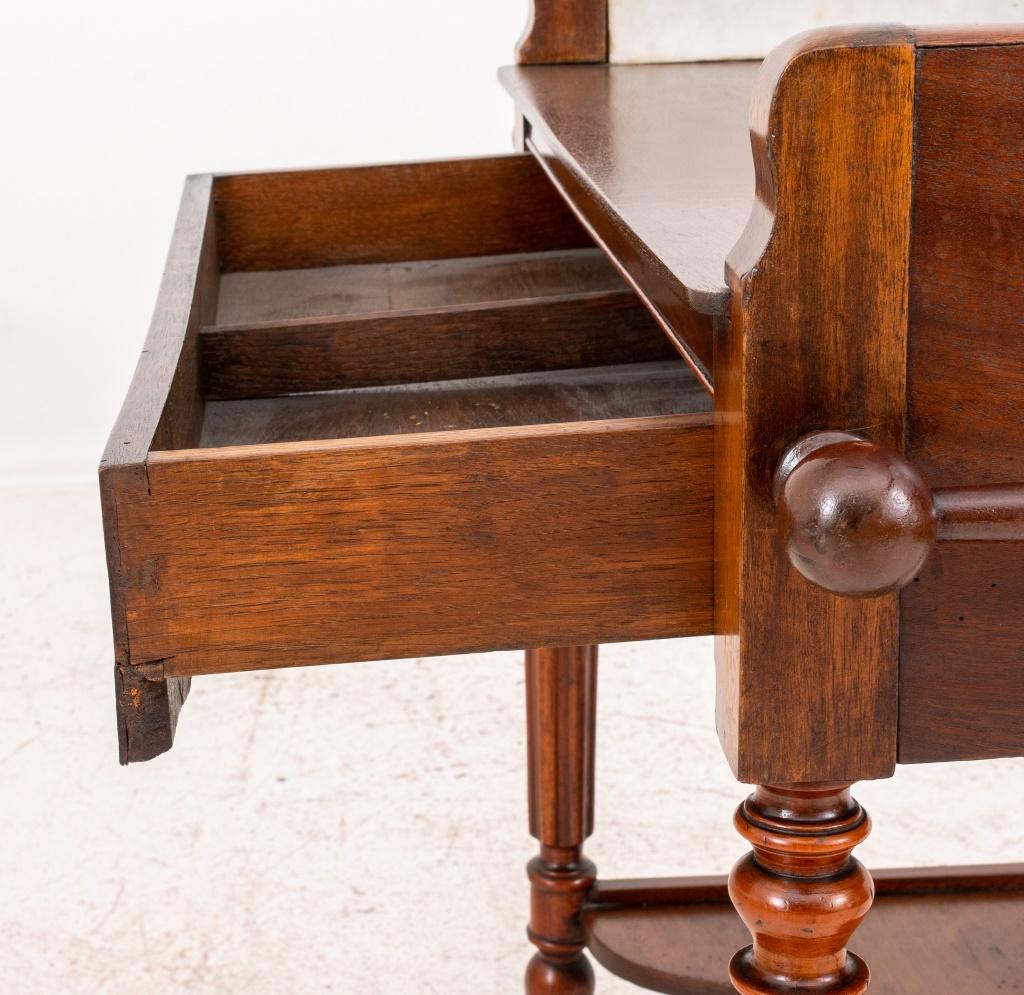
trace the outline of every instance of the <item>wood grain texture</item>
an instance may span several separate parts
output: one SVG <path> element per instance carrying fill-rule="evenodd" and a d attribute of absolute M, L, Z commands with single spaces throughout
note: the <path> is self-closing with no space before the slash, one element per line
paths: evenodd
<path fill-rule="evenodd" d="M 934 47 L 977 47 L 995 45 L 1007 45 L 1024 43 L 1024 26 L 1020 23 L 1008 23 L 1000 25 L 934 25 L 917 27 L 913 29 L 915 43 L 919 49 Z"/>
<path fill-rule="evenodd" d="M 622 290 L 406 311 L 208 329 L 200 339 L 206 399 L 225 400 L 306 392 L 573 369 L 672 359 L 677 355 L 632 293 Z M 394 355 L 402 355 L 401 366 L 394 364 Z"/>
<path fill-rule="evenodd" d="M 208 403 L 200 444 L 203 448 L 363 437 L 658 416 L 710 410 L 709 398 L 678 357 L 667 362 L 478 378 L 285 396 L 274 398 Z"/>
<path fill-rule="evenodd" d="M 564 252 L 399 264 L 225 275 L 222 279 L 218 324 L 204 329 L 200 339 L 204 389 L 207 399 L 221 400 L 313 391 L 664 360 L 676 355 L 646 311 L 597 248 Z M 416 271 L 415 281 L 380 274 L 380 270 Z M 311 282 L 311 272 L 324 278 Z"/>
<path fill-rule="evenodd" d="M 188 678 L 165 679 L 157 661 L 141 671 L 132 653 L 125 609 L 126 590 L 132 582 L 120 531 L 120 510 L 148 496 L 147 457 L 153 446 L 189 446 L 198 443 L 203 407 L 199 387 L 197 336 L 200 325 L 216 313 L 217 261 L 211 205 L 212 179 L 205 175 L 187 179 L 151 326 L 130 386 L 100 464 L 99 476 L 110 590 L 115 656 L 115 686 L 120 762 L 149 759 L 171 747 L 180 709 L 189 689 Z"/>
<path fill-rule="evenodd" d="M 1020 44 L 955 47 L 956 35 L 945 35 L 946 46 L 918 52 L 918 112 L 912 248 L 907 451 L 932 487 L 998 485 L 1024 480 L 1024 442 L 1021 431 L 1024 390 L 1024 293 L 1019 276 L 1024 265 L 1024 243 L 1019 236 L 1024 220 L 1024 138 L 1006 123 L 1024 116 L 1024 48 Z M 900 726 L 899 758 L 904 763 L 1024 754 L 1024 693 L 1021 681 L 1021 647 L 1024 643 L 1024 577 L 1021 570 L 1024 543 L 941 543 L 901 598 Z"/>
<path fill-rule="evenodd" d="M 594 972 L 583 953 L 585 942 L 580 916 L 597 873 L 593 863 L 583 857 L 583 843 L 593 830 L 598 647 L 590 645 L 528 650 L 526 656 L 527 759 L 530 832 L 540 842 L 540 853 L 527 866 L 531 887 L 531 914 L 528 934 L 537 951 L 527 966 L 525 987 L 528 995 L 590 995 L 594 989 Z"/>
<path fill-rule="evenodd" d="M 871 965 L 871 995 L 936 995 L 955 992 L 982 995 L 1024 991 L 1024 865 L 873 871 L 876 893 L 873 909 L 855 935 L 856 948 Z M 735 995 L 725 970 L 733 950 L 745 941 L 746 931 L 729 902 L 725 877 L 598 882 L 583 917 L 590 951 L 605 968 L 639 986 L 670 995 Z"/>
<path fill-rule="evenodd" d="M 252 325 L 269 322 L 425 310 L 444 307 L 528 300 L 568 294 L 628 291 L 609 260 L 596 247 L 424 260 L 347 265 L 295 270 L 275 270 L 223 274 L 221 279 L 216 325 L 221 326 Z"/>
<path fill-rule="evenodd" d="M 751 89 L 759 67 L 752 63 L 698 65 L 535 67 L 502 69 L 500 78 L 528 123 L 528 144 L 599 244 L 604 247 L 676 344 L 710 383 L 713 345 L 711 315 L 728 313 L 729 292 L 723 273 L 723 259 L 742 231 L 754 196 L 754 179 L 746 123 Z"/>
<path fill-rule="evenodd" d="M 792 569 L 776 531 L 772 478 L 785 450 L 810 430 L 853 430 L 900 451 L 903 437 L 914 62 L 912 45 L 895 29 L 810 32 L 769 56 L 756 88 L 750 118 L 759 195 L 749 225 L 726 264 L 733 293 L 732 320 L 717 343 L 715 360 L 716 446 L 716 606 L 717 726 L 734 773 L 745 783 L 849 781 L 890 775 L 895 764 L 898 598 L 848 599 L 815 588 Z"/>
<path fill-rule="evenodd" d="M 869 873 L 852 855 L 852 850 L 868 836 L 871 820 L 850 794 L 848 784 L 820 784 L 810 785 L 760 786 L 737 810 L 733 824 L 753 849 L 735 865 L 729 880 L 729 895 L 754 942 L 734 955 L 729 966 L 730 981 L 741 995 L 781 995 L 816 992 L 832 995 L 865 995 L 871 973 L 863 960 L 848 949 L 848 943 L 873 903 L 874 889 Z"/>
<path fill-rule="evenodd" d="M 515 154 L 505 156 L 332 169 L 221 175 L 215 178 L 214 195 L 221 266 L 224 272 L 294 269 L 351 264 L 397 262 L 576 248 L 588 245 L 590 241 L 529 155 Z"/>
<path fill-rule="evenodd" d="M 150 497 L 120 512 L 120 531 L 134 584 L 127 597 L 127 618 L 134 659 L 163 660 L 166 673 L 178 675 L 333 662 L 664 637 L 711 631 L 711 493 L 712 431 L 708 414 L 645 419 L 382 437 L 376 439 L 152 453 L 149 466 Z"/>
<path fill-rule="evenodd" d="M 608 39 L 608 19 L 607 0 L 531 0 L 529 21 L 516 47 L 516 61 L 522 64 L 602 62 L 607 61 Z"/>

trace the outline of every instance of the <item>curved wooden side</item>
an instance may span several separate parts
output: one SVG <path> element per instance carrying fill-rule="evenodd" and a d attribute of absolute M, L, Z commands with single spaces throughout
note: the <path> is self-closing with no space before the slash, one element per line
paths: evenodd
<path fill-rule="evenodd" d="M 811 430 L 859 430 L 873 441 L 903 449 L 915 49 L 911 34 L 901 27 L 818 30 L 794 39 L 767 57 L 755 89 L 750 117 L 758 196 L 748 226 L 727 260 L 727 274 L 732 292 L 732 321 L 715 345 L 717 718 L 720 737 L 736 776 L 747 783 L 850 781 L 891 775 L 896 757 L 898 597 L 853 601 L 816 589 L 793 570 L 776 535 L 772 478 L 783 451 Z"/>
<path fill-rule="evenodd" d="M 162 660 L 149 660 L 140 668 L 131 656 L 125 600 L 131 580 L 119 528 L 120 510 L 145 499 L 150 489 L 146 463 L 152 448 L 187 447 L 198 443 L 203 407 L 199 382 L 198 337 L 201 324 L 210 320 L 217 307 L 218 271 L 211 175 L 188 177 L 152 321 L 133 379 L 100 463 L 99 474 L 109 577 L 115 654 L 115 684 L 120 762 L 147 760 L 171 748 L 179 713 L 190 687 L 188 677 L 166 677 Z"/>

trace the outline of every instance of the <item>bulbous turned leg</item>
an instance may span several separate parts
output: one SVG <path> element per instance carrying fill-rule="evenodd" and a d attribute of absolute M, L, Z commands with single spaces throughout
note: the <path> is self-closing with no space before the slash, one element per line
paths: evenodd
<path fill-rule="evenodd" d="M 730 981 L 741 995 L 779 995 L 804 992 L 819 995 L 860 995 L 868 989 L 869 967 L 846 947 L 850 938 L 869 910 L 875 892 L 869 873 L 850 853 L 871 831 L 868 815 L 851 797 L 848 784 L 761 786 L 736 811 L 735 826 L 754 849 L 733 869 L 729 884 L 730 898 L 753 937 L 753 945 L 737 953 L 730 965 Z"/>
<path fill-rule="evenodd" d="M 538 950 L 529 963 L 526 972 L 526 992 L 530 995 L 549 993 L 561 995 L 590 995 L 594 990 L 594 972 L 584 953 L 585 942 L 580 923 L 580 914 L 587 895 L 595 880 L 596 870 L 592 863 L 582 857 L 580 847 L 554 848 L 541 845 L 541 855 L 530 862 L 528 872 L 531 888 L 531 918 L 527 935 Z"/>
<path fill-rule="evenodd" d="M 528 936 L 537 949 L 525 972 L 526 995 L 591 995 L 594 990 L 594 973 L 586 955 L 581 913 L 596 876 L 594 865 L 582 855 L 582 843 L 592 832 L 597 650 L 593 645 L 527 651 L 526 660 L 530 832 L 540 843 L 540 854 L 527 865 L 531 889 L 531 913 Z"/>

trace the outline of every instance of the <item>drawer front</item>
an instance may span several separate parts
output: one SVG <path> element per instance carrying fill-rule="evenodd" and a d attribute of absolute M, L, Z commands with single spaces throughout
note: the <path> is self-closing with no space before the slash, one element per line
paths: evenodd
<path fill-rule="evenodd" d="M 711 631 L 712 513 L 710 401 L 646 311 L 528 154 L 465 160 L 189 178 L 149 336 L 100 471 L 109 567 L 122 761 L 145 760 L 169 748 L 191 674 L 704 633 Z"/>
<path fill-rule="evenodd" d="M 149 460 L 149 498 L 116 509 L 125 571 L 131 579 L 124 604 L 133 662 L 162 661 L 165 675 L 186 675 L 294 665 L 445 654 L 547 645 L 657 638 L 710 633 L 712 621 L 712 430 L 709 415 L 694 415 L 397 436 L 301 446 L 279 444 L 157 453 Z"/>

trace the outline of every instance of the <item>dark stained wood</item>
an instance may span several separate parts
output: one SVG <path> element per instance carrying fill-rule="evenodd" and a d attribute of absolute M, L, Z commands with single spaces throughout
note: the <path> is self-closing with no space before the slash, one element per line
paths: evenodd
<path fill-rule="evenodd" d="M 858 597 L 873 596 L 893 591 L 913 579 L 936 541 L 937 524 L 933 496 L 915 468 L 902 455 L 847 432 L 817 432 L 804 437 L 785 453 L 775 476 L 774 488 L 779 536 L 793 567 L 812 583 L 834 593 Z"/>
<path fill-rule="evenodd" d="M 864 961 L 846 947 L 871 906 L 875 891 L 869 873 L 851 854 L 870 832 L 870 821 L 845 784 L 818 784 L 814 785 L 761 786 L 736 810 L 735 827 L 754 848 L 734 868 L 729 880 L 729 896 L 755 942 L 735 954 L 728 969 L 731 982 L 741 995 L 765 995 L 817 991 L 840 995 L 862 995 L 867 990 L 870 972 Z"/>
<path fill-rule="evenodd" d="M 663 360 L 676 356 L 660 330 L 598 249 L 418 263 L 226 275 L 222 278 L 218 324 L 204 329 L 200 341 L 206 399 L 248 398 L 298 392 Z M 417 270 L 417 280 L 375 279 L 381 269 Z M 309 274 L 331 274 L 315 284 Z"/>
<path fill-rule="evenodd" d="M 871 966 L 871 995 L 934 995 L 965 992 L 977 995 L 1024 991 L 1024 865 L 873 871 L 876 894 L 873 909 L 855 935 L 855 946 Z M 745 942 L 746 930 L 729 902 L 725 877 L 600 882 L 593 890 L 583 919 L 590 951 L 606 969 L 642 987 L 672 995 L 734 995 L 725 970 L 733 950 Z"/>
<path fill-rule="evenodd" d="M 1006 541 L 1024 541 L 1024 484 L 1016 483 L 981 487 L 962 487 L 939 489 L 934 494 L 938 538 L 942 540 L 999 542 Z"/>
<path fill-rule="evenodd" d="M 933 47 L 918 51 L 918 110 L 912 247 L 907 452 L 933 488 L 1000 485 L 1024 480 L 1021 399 L 1024 395 L 1024 292 L 1020 277 L 1024 262 L 1024 136 L 1006 123 L 1024 117 L 1024 46 Z M 1024 542 L 940 544 L 901 599 L 899 759 L 904 763 L 1024 754 L 1024 694 L 1021 681 L 1021 648 L 1024 644 L 1024 570 Z M 1024 41 L 1019 25 L 1007 40 Z M 969 32 L 967 42 L 981 39 Z"/>
<path fill-rule="evenodd" d="M 398 262 L 336 266 L 296 270 L 276 270 L 224 274 L 221 279 L 216 325 L 231 326 L 394 312 L 408 312 L 485 303 L 522 301 L 562 295 L 629 291 L 601 250 L 591 246 L 584 248 Z"/>
<path fill-rule="evenodd" d="M 529 155 L 517 154 L 497 157 L 330 169 L 224 175 L 215 177 L 214 195 L 221 266 L 225 272 L 310 268 L 352 264 L 412 261 L 576 248 L 588 245 L 590 241 Z"/>
<path fill-rule="evenodd" d="M 131 652 L 124 598 L 133 579 L 127 569 L 118 526 L 120 509 L 148 496 L 147 456 L 153 446 L 187 446 L 197 444 L 203 411 L 198 377 L 197 338 L 200 325 L 215 313 L 217 292 L 215 234 L 210 203 L 212 183 L 210 176 L 195 176 L 187 180 L 154 315 L 135 373 L 101 461 L 99 474 L 110 589 L 115 655 L 115 686 L 120 762 L 148 759 L 170 748 L 180 709 L 189 689 L 188 678 L 165 679 L 158 661 L 141 671 Z"/>
<path fill-rule="evenodd" d="M 583 857 L 583 843 L 593 830 L 598 648 L 591 645 L 529 650 L 526 655 L 527 756 L 530 832 L 540 842 L 540 853 L 528 865 L 531 893 L 530 941 L 538 948 L 526 970 L 525 988 L 528 995 L 590 995 L 594 989 L 594 974 L 583 952 L 585 941 L 580 915 L 596 876 L 594 864 Z"/>
<path fill-rule="evenodd" d="M 1024 484 L 944 488 L 932 492 L 916 468 L 904 456 L 849 432 L 815 432 L 801 438 L 785 453 L 775 474 L 774 493 L 778 534 L 793 567 L 810 582 L 828 591 L 852 597 L 872 597 L 899 589 L 915 578 L 937 541 L 1024 541 Z"/>
<path fill-rule="evenodd" d="M 348 438 L 657 416 L 710 410 L 709 398 L 678 356 L 669 362 L 538 373 L 297 395 L 266 399 L 208 403 L 200 446 L 211 447 Z"/>
<path fill-rule="evenodd" d="M 727 313 L 729 297 L 722 262 L 739 236 L 752 208 L 754 182 L 747 128 L 748 104 L 758 67 L 754 62 L 647 66 L 559 66 L 502 69 L 500 78 L 528 122 L 528 143 L 596 239 L 606 249 L 660 321 L 670 337 L 710 383 L 712 360 L 712 315 Z"/>
<path fill-rule="evenodd" d="M 522 64 L 555 63 L 605 62 L 607 58 L 608 13 L 606 0 L 531 0 L 529 21 L 517 45 L 516 60 Z"/>
<path fill-rule="evenodd" d="M 446 306 L 434 309 L 210 329 L 200 337 L 207 400 L 260 397 L 300 392 L 569 369 L 671 359 L 677 355 L 631 292 L 622 290 L 479 304 Z M 395 354 L 403 356 L 400 368 L 393 362 Z"/>
<path fill-rule="evenodd" d="M 872 599 L 845 599 L 810 585 L 791 565 L 776 532 L 773 475 L 785 451 L 808 431 L 857 430 L 872 440 L 901 450 L 904 413 L 914 56 L 913 47 L 896 28 L 807 33 L 769 56 L 754 95 L 751 133 L 758 178 L 758 206 L 726 265 L 733 292 L 732 318 L 715 348 L 717 727 L 727 756 L 739 780 L 755 783 L 846 781 L 890 775 L 895 764 L 898 607 L 896 594 Z"/>
<path fill-rule="evenodd" d="M 138 579 L 126 596 L 133 659 L 162 660 L 173 675 L 551 645 L 599 642 L 707 633 L 711 625 L 712 430 L 708 414 L 520 427 L 150 454 L 148 499 L 119 512 L 126 571 Z"/>

